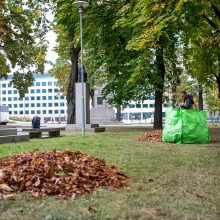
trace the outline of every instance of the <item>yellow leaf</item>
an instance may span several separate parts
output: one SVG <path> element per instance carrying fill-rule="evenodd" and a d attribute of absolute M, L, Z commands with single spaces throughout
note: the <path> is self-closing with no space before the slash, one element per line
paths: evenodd
<path fill-rule="evenodd" d="M 22 13 L 23 12 L 23 8 L 16 8 L 15 11 L 17 13 Z"/>

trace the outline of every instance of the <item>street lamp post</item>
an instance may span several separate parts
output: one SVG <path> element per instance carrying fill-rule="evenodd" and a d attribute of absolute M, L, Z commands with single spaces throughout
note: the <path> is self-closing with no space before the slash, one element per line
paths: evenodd
<path fill-rule="evenodd" d="M 82 17 L 83 9 L 88 7 L 89 5 L 89 3 L 84 1 L 77 1 L 72 4 L 79 9 L 78 10 L 78 11 L 80 15 L 80 35 L 81 51 L 81 63 L 80 67 L 82 88 L 82 135 L 85 136 L 85 102 L 84 81 L 84 77 L 83 60 L 83 49 L 82 32 Z"/>

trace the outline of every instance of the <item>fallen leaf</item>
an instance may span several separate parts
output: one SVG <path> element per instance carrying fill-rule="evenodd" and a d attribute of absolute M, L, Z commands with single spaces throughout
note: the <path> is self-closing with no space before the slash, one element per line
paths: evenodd
<path fill-rule="evenodd" d="M 40 178 L 38 178 L 36 182 L 35 181 L 34 186 L 36 186 L 36 187 L 40 185 L 41 181 L 40 183 Z"/>
<path fill-rule="evenodd" d="M 0 190 L 1 190 L 5 191 L 10 192 L 14 191 L 12 188 L 7 185 L 8 184 L 2 183 L 4 184 L 0 184 Z"/>

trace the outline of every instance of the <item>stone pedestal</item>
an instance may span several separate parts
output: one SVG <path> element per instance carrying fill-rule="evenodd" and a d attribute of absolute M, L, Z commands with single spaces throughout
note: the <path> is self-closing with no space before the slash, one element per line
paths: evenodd
<path fill-rule="evenodd" d="M 82 127 L 82 83 L 76 83 L 75 86 L 75 95 L 76 113 L 76 127 Z M 85 83 L 83 83 L 84 85 L 84 96 L 85 118 L 85 122 L 86 124 L 90 124 L 90 99 L 89 88 L 89 84 Z"/>
<path fill-rule="evenodd" d="M 111 124 L 115 124 L 115 113 L 114 109 L 110 106 L 102 96 L 102 89 L 101 87 L 97 89 L 96 89 L 94 93 L 94 107 L 92 107 L 91 112 L 91 123 L 94 124 L 104 124 L 106 125 Z"/>

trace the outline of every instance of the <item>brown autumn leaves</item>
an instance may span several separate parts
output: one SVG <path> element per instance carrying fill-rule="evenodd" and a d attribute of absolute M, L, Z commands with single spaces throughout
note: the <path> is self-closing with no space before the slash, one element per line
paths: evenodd
<path fill-rule="evenodd" d="M 150 131 L 146 131 L 142 136 L 137 137 L 138 142 L 139 141 L 154 142 L 162 142 L 162 130 L 148 130 Z"/>
<path fill-rule="evenodd" d="M 77 195 L 88 194 L 100 187 L 103 187 L 113 189 L 126 186 L 131 178 L 122 173 L 114 166 L 110 167 L 106 165 L 105 161 L 79 152 L 74 152 L 67 150 L 63 151 L 43 152 L 36 151 L 34 152 L 25 153 L 13 156 L 0 160 L 0 198 L 13 198 L 16 193 L 27 192 L 31 193 L 33 197 L 39 197 L 47 195 L 54 195 L 60 198 L 75 198 Z"/>

